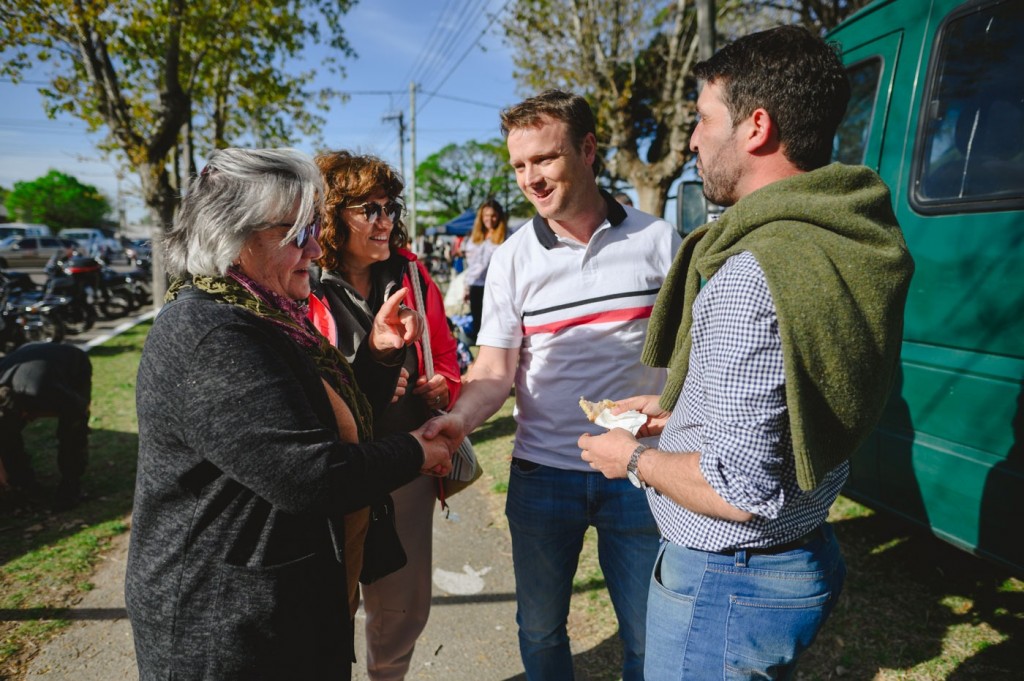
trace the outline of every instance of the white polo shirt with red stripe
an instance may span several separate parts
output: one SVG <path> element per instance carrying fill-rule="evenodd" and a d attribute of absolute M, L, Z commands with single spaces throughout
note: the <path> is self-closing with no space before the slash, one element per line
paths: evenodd
<path fill-rule="evenodd" d="M 584 432 L 605 432 L 588 421 L 577 404 L 581 396 L 593 401 L 661 393 L 667 370 L 643 366 L 640 358 L 651 310 L 681 240 L 670 223 L 629 207 L 623 207 L 602 191 L 609 214 L 586 245 L 555 234 L 544 219 L 536 215 L 494 252 L 487 277 L 478 345 L 520 350 L 515 382 L 517 427 L 513 456 L 557 468 L 593 472 L 581 458 L 576 439 Z"/>

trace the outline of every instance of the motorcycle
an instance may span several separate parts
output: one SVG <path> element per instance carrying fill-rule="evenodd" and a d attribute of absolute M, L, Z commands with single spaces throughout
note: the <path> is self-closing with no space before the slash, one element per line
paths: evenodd
<path fill-rule="evenodd" d="M 7 354 L 26 342 L 25 336 L 17 306 L 11 304 L 9 279 L 4 274 L 0 272 L 0 353 Z"/>
<path fill-rule="evenodd" d="M 94 325 L 98 317 L 98 292 L 100 280 L 100 265 L 94 258 L 74 255 L 64 260 L 59 260 L 47 265 L 46 270 L 48 276 L 45 286 L 46 296 L 60 296 L 68 299 L 69 303 L 63 311 L 63 323 L 68 333 L 73 334 L 84 333 Z"/>
<path fill-rule="evenodd" d="M 99 316 L 109 319 L 115 319 L 125 315 L 133 309 L 134 290 L 126 283 L 125 276 L 105 266 L 101 261 L 89 256 L 73 255 L 56 261 L 46 267 L 49 278 L 47 284 L 49 293 L 69 296 L 72 300 L 74 317 L 70 324 L 80 332 L 90 328 Z"/>
<path fill-rule="evenodd" d="M 15 320 L 22 328 L 25 342 L 59 342 L 66 336 L 63 320 L 65 307 L 71 303 L 67 297 L 46 295 L 42 288 L 34 282 L 27 273 L 11 271 L 5 275 L 5 286 L 7 294 L 7 304 L 11 309 L 11 314 L 15 315 Z"/>
<path fill-rule="evenodd" d="M 135 268 L 126 274 L 134 291 L 139 308 L 153 303 L 152 286 L 152 278 L 151 261 L 147 258 L 136 258 L 135 263 Z"/>
<path fill-rule="evenodd" d="M 100 311 L 106 318 L 111 319 L 123 316 L 137 309 L 141 306 L 137 283 L 132 275 L 119 272 L 103 264 L 100 271 Z"/>

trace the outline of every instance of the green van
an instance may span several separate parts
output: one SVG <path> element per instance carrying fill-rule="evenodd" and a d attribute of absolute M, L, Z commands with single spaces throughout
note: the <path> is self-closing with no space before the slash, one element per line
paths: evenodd
<path fill-rule="evenodd" d="M 829 39 L 841 45 L 854 92 L 836 141 L 836 160 L 875 168 L 892 190 L 893 205 L 917 267 L 907 302 L 900 378 L 878 430 L 856 455 L 845 495 L 929 527 L 939 538 L 1024 573 L 1024 260 L 1024 39 L 1024 2 L 1019 0 L 882 0 L 865 7 L 831 32 Z"/>
<path fill-rule="evenodd" d="M 1024 0 L 879 0 L 858 11 L 830 33 L 829 40 L 840 44 L 852 83 L 852 99 L 835 141 L 834 159 L 850 164 L 864 164 L 876 170 L 891 188 L 893 205 L 916 265 L 907 303 L 901 372 L 880 426 L 854 457 L 845 494 L 874 508 L 894 513 L 931 529 L 935 535 L 959 547 L 1024 573 L 1024 39 Z M 703 199 L 699 178 L 692 172 L 679 183 L 677 226 L 684 235 L 722 210 Z"/>

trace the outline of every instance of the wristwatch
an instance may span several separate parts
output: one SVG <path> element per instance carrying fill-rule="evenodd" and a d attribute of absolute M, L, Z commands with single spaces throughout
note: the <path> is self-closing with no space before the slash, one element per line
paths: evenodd
<path fill-rule="evenodd" d="M 636 487 L 645 490 L 648 486 L 639 473 L 638 466 L 639 459 L 642 453 L 651 448 L 644 444 L 639 444 L 632 453 L 629 461 L 626 467 L 627 477 L 630 482 Z"/>

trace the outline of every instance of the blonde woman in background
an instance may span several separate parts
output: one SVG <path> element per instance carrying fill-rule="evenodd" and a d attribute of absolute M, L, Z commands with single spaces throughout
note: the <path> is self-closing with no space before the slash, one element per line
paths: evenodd
<path fill-rule="evenodd" d="M 469 239 L 464 242 L 462 247 L 467 263 L 465 279 L 472 320 L 470 339 L 474 345 L 481 324 L 484 289 L 488 269 L 493 252 L 505 240 L 507 231 L 507 219 L 501 204 L 493 199 L 488 199 L 478 209 L 472 232 Z"/>

